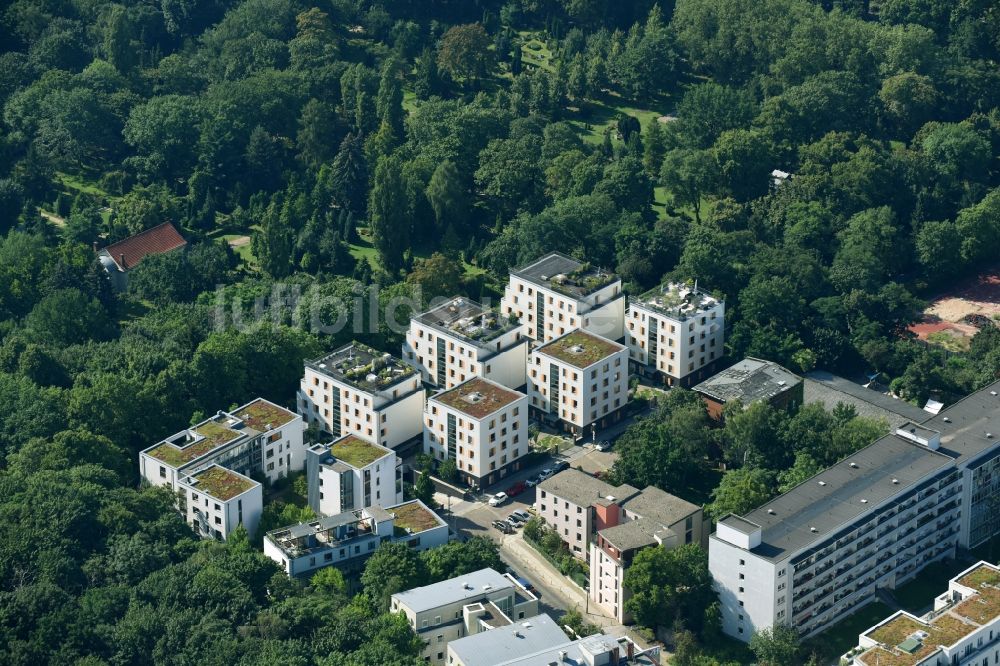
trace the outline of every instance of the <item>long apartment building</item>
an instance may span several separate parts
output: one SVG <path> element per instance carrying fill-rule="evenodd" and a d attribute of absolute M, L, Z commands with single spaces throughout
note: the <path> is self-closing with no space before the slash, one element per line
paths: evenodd
<path fill-rule="evenodd" d="M 418 371 L 389 354 L 380 352 L 358 342 L 352 342 L 321 358 L 306 363 L 298 395 L 298 410 L 307 423 L 336 438 L 349 434 L 394 449 L 419 437 L 421 432 L 424 395 Z"/>
<path fill-rule="evenodd" d="M 527 358 L 528 338 L 524 336 L 524 325 L 514 321 L 507 315 L 488 309 L 466 297 L 457 297 L 412 318 L 403 347 L 403 360 L 418 370 L 424 382 L 441 389 L 448 389 L 477 376 L 492 380 L 510 388 L 517 389 L 524 386 Z"/>
<path fill-rule="evenodd" d="M 948 590 L 935 599 L 933 610 L 919 618 L 905 611 L 899 611 L 859 635 L 859 645 L 840 662 L 846 666 L 972 666 L 987 666 L 1000 663 L 1000 569 L 983 560 L 949 580 Z"/>
<path fill-rule="evenodd" d="M 466 483 L 475 487 L 488 486 L 519 470 L 524 456 L 528 453 L 528 397 L 523 394 L 486 379 L 475 377 L 449 390 L 443 391 L 428 399 L 425 413 L 424 452 L 439 461 L 449 459 L 455 461 L 459 473 Z"/>
<path fill-rule="evenodd" d="M 620 418 L 622 409 L 628 401 L 628 355 L 625 346 L 583 330 L 574 330 L 537 348 L 532 352 L 528 375 L 528 393 L 532 410 L 544 419 L 561 423 L 566 430 L 581 435 L 587 426 L 604 427 Z"/>
<path fill-rule="evenodd" d="M 215 415 L 177 433 L 140 452 L 140 476 L 154 486 L 169 486 L 174 490 L 178 489 L 180 481 L 199 469 L 216 464 L 246 476 L 261 474 L 271 483 L 293 472 L 303 470 L 305 458 L 303 435 L 305 425 L 298 415 L 261 397 L 231 412 L 220 411 Z"/>
<path fill-rule="evenodd" d="M 307 450 L 306 465 L 308 496 L 308 504 L 318 515 L 330 516 L 373 506 L 397 505 L 403 498 L 399 459 L 393 450 L 371 443 L 351 434 L 345 435 L 330 443 L 315 444 Z"/>
<path fill-rule="evenodd" d="M 805 636 L 814 635 L 875 599 L 877 588 L 894 588 L 914 577 L 927 564 L 979 545 L 1000 531 L 1000 513 L 994 509 L 1000 492 L 1000 399 L 1000 381 L 972 394 L 920 424 L 909 423 L 744 516 L 731 515 L 720 520 L 709 546 L 710 569 L 721 601 L 723 630 L 731 636 L 748 641 L 754 632 L 780 623 L 795 627 Z"/>
<path fill-rule="evenodd" d="M 510 574 L 501 574 L 489 567 L 451 579 L 393 594 L 391 598 L 391 612 L 404 613 L 411 628 L 425 644 L 421 656 L 428 663 L 440 665 L 445 663 L 448 645 L 453 641 L 501 626 L 507 626 L 538 614 L 538 598 L 531 592 L 520 586 Z"/>
<path fill-rule="evenodd" d="M 716 361 L 723 356 L 725 303 L 694 286 L 668 282 L 630 301 L 626 317 L 625 336 L 633 368 L 641 374 L 659 379 L 669 386 L 689 386 L 709 375 Z"/>
<path fill-rule="evenodd" d="M 273 530 L 264 535 L 264 554 L 279 564 L 289 576 L 310 575 L 321 568 L 333 566 L 352 572 L 359 571 L 369 556 L 384 542 L 401 542 L 416 550 L 424 550 L 445 544 L 448 540 L 448 525 L 418 499 L 393 506 L 381 507 L 376 505 Z"/>
<path fill-rule="evenodd" d="M 625 298 L 620 277 L 610 272 L 576 260 L 555 251 L 512 271 L 501 304 L 502 311 L 525 326 L 524 335 L 539 343 L 548 342 L 578 328 L 584 329 L 611 340 L 621 340 L 624 334 Z"/>

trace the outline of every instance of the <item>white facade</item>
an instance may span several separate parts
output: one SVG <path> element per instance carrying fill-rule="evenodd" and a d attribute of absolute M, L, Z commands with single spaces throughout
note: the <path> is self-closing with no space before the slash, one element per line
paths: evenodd
<path fill-rule="evenodd" d="M 631 300 L 626 317 L 625 335 L 630 357 L 637 367 L 649 374 L 660 377 L 669 385 L 687 385 L 703 378 L 704 370 L 723 355 L 725 303 L 684 284 L 668 283 L 636 299 Z"/>
<path fill-rule="evenodd" d="M 425 413 L 424 452 L 440 461 L 447 459 L 454 460 L 459 471 L 470 484 L 481 487 L 494 483 L 520 468 L 520 459 L 528 453 L 528 397 L 523 394 L 486 379 L 478 377 L 429 398 Z"/>
<path fill-rule="evenodd" d="M 514 316 L 525 326 L 525 335 L 538 342 L 547 342 L 579 328 L 612 340 L 619 340 L 624 336 L 625 301 L 620 278 L 558 253 L 552 253 L 512 272 L 501 303 L 501 309 L 506 314 Z"/>
<path fill-rule="evenodd" d="M 528 394 L 532 408 L 558 419 L 578 433 L 591 424 L 615 418 L 628 399 L 628 354 L 625 346 L 582 331 L 573 331 L 532 351 L 528 375 Z"/>
<path fill-rule="evenodd" d="M 182 494 L 186 522 L 202 537 L 226 540 L 236 527 L 243 525 L 251 538 L 257 531 L 263 507 L 262 485 L 245 476 L 231 471 L 214 464 L 180 480 L 177 491 Z"/>
<path fill-rule="evenodd" d="M 298 394 L 298 409 L 308 424 L 313 424 L 336 437 L 351 434 L 389 448 L 396 448 L 421 434 L 424 394 L 418 373 L 390 355 L 375 351 L 358 343 L 352 343 L 320 359 L 306 363 Z"/>
<path fill-rule="evenodd" d="M 316 444 L 309 449 L 307 461 L 308 502 L 311 508 L 320 515 L 330 516 L 372 506 L 394 505 L 402 501 L 402 488 L 399 473 L 399 460 L 393 450 L 361 440 L 353 435 L 346 435 L 329 444 Z"/>
<path fill-rule="evenodd" d="M 403 347 L 403 360 L 419 371 L 424 382 L 447 390 L 476 376 L 486 378 L 516 390 L 524 385 L 528 343 L 522 324 L 514 324 L 505 316 L 486 309 L 469 299 L 458 297 L 412 318 Z"/>

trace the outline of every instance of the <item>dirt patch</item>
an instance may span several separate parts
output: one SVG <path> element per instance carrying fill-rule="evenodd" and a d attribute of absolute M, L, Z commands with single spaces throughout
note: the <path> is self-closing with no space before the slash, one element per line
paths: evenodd
<path fill-rule="evenodd" d="M 967 348 L 969 339 L 979 331 L 977 327 L 963 320 L 972 314 L 1000 323 L 1000 270 L 995 268 L 960 284 L 948 292 L 937 295 L 924 312 L 921 322 L 911 325 L 909 329 L 917 338 L 955 350 Z"/>
<path fill-rule="evenodd" d="M 228 241 L 228 243 L 231 248 L 235 248 L 245 246 L 250 244 L 251 240 L 250 236 L 238 236 L 240 237 L 233 238 Z"/>

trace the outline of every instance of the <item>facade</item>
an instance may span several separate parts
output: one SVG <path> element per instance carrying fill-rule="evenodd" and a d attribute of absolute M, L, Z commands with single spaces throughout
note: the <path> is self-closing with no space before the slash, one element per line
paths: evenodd
<path fill-rule="evenodd" d="M 393 450 L 363 440 L 353 435 L 346 435 L 328 444 L 316 444 L 307 449 L 306 466 L 309 505 L 318 515 L 331 516 L 373 506 L 395 505 L 403 499 L 399 460 Z"/>
<path fill-rule="evenodd" d="M 630 301 L 626 319 L 625 335 L 631 363 L 639 374 L 659 379 L 669 386 L 689 386 L 707 376 L 724 353 L 725 303 L 698 289 L 684 284 L 668 282 Z"/>
<path fill-rule="evenodd" d="M 618 420 L 628 400 L 628 354 L 625 346 L 582 330 L 574 330 L 539 347 L 532 352 L 528 373 L 528 391 L 531 409 L 541 417 L 552 422 L 560 421 L 566 430 L 582 435 L 587 426 L 604 427 Z"/>
<path fill-rule="evenodd" d="M 243 525 L 252 538 L 258 527 L 263 507 L 263 494 L 261 484 L 243 475 L 214 464 L 183 477 L 178 484 L 178 491 L 183 497 L 182 505 L 186 520 L 201 537 L 225 540 L 237 526 Z"/>
<path fill-rule="evenodd" d="M 999 381 L 967 397 L 920 424 L 908 423 L 747 515 L 723 517 L 709 543 L 709 564 L 721 602 L 723 630 L 731 636 L 747 641 L 754 632 L 780 623 L 795 627 L 805 636 L 814 635 L 875 599 L 877 588 L 894 588 L 914 577 L 927 564 L 979 545 L 1000 531 L 1000 518 L 995 508 L 1000 491 L 1000 438 Z"/>
<path fill-rule="evenodd" d="M 215 463 L 243 475 L 263 474 L 270 483 L 304 467 L 305 451 L 303 440 L 304 423 L 298 415 L 262 398 L 259 398 L 229 413 L 220 411 L 216 415 L 165 439 L 140 453 L 140 475 L 147 482 L 156 486 L 169 486 L 176 491 L 182 479 L 197 470 Z"/>
<path fill-rule="evenodd" d="M 428 401 L 424 416 L 424 452 L 439 461 L 450 459 L 455 461 L 457 469 L 467 484 L 478 487 L 488 486 L 503 479 L 510 472 L 520 470 L 522 457 L 528 453 L 528 398 L 523 394 L 486 379 L 477 377 L 431 397 Z"/>
<path fill-rule="evenodd" d="M 949 581 L 948 590 L 936 599 L 933 610 L 920 618 L 901 610 L 859 635 L 859 646 L 845 657 L 845 666 L 950 666 L 957 664 L 976 666 L 1000 663 L 1000 569 L 983 560 Z"/>
<path fill-rule="evenodd" d="M 534 594 L 520 586 L 510 574 L 501 574 L 492 569 L 487 568 L 458 577 L 391 595 L 391 611 L 404 613 L 412 629 L 425 644 L 422 656 L 429 664 L 445 664 L 448 645 L 453 641 L 538 615 L 538 599 Z"/>
<path fill-rule="evenodd" d="M 617 520 L 598 530 L 596 540 L 590 544 L 590 599 L 623 624 L 632 620 L 623 607 L 632 592 L 623 584 L 625 573 L 639 551 L 651 547 L 663 547 L 669 549 L 692 543 L 704 546 L 708 537 L 709 523 L 704 520 L 702 508 L 651 486 L 618 504 Z"/>
<path fill-rule="evenodd" d="M 578 328 L 583 329 L 612 340 L 621 340 L 624 334 L 625 300 L 620 277 L 559 253 L 551 253 L 511 272 L 501 304 L 502 311 L 525 326 L 524 335 L 539 343 L 548 342 Z"/>
<path fill-rule="evenodd" d="M 109 276 L 111 284 L 115 291 L 122 292 L 127 288 L 128 272 L 141 262 L 146 256 L 168 252 L 185 247 L 187 243 L 171 223 L 166 222 L 101 249 L 98 253 L 98 260 Z"/>
<path fill-rule="evenodd" d="M 321 358 L 306 363 L 298 395 L 298 410 L 306 422 L 337 438 L 349 434 L 394 450 L 421 434 L 424 397 L 419 374 L 412 368 L 389 354 L 380 352 L 357 342 L 353 342 Z"/>
<path fill-rule="evenodd" d="M 513 389 L 524 387 L 528 340 L 524 334 L 524 326 L 497 312 L 487 309 L 475 302 L 463 297 L 456 297 L 430 310 L 412 318 L 403 348 L 403 360 L 418 370 L 424 382 L 442 389 L 448 389 L 476 376 L 486 378 Z"/>
<path fill-rule="evenodd" d="M 693 390 L 701 396 L 711 417 L 722 421 L 725 404 L 739 400 L 745 408 L 756 402 L 763 401 L 776 408 L 795 410 L 803 404 L 804 395 L 803 379 L 774 362 L 748 357 L 694 386 Z"/>
<path fill-rule="evenodd" d="M 317 570 L 330 565 L 349 571 L 358 571 L 380 543 L 392 541 L 401 542 L 417 550 L 423 550 L 448 543 L 448 525 L 418 499 L 385 508 L 373 506 L 273 530 L 264 536 L 264 554 L 279 564 L 289 576 L 310 575 Z"/>

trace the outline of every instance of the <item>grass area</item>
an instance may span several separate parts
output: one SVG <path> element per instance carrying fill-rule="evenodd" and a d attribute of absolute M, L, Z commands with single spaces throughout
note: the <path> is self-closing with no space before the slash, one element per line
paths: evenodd
<path fill-rule="evenodd" d="M 887 606 L 879 602 L 874 602 L 861 609 L 841 622 L 805 642 L 806 654 L 815 653 L 819 658 L 819 663 L 828 663 L 857 646 L 859 634 L 865 630 L 890 616 L 893 611 Z"/>
<path fill-rule="evenodd" d="M 547 451 L 554 450 L 558 452 L 570 448 L 574 445 L 572 440 L 558 435 L 544 435 L 539 437 L 536 443 L 535 448 L 541 451 Z"/>
<path fill-rule="evenodd" d="M 927 339 L 929 343 L 934 344 L 952 352 L 966 352 L 970 349 L 971 338 L 964 335 L 956 335 L 955 333 L 947 331 L 939 331 L 928 334 Z"/>
<path fill-rule="evenodd" d="M 554 72 L 555 68 L 553 64 L 554 60 L 554 56 L 546 43 L 542 33 L 533 31 L 519 31 L 518 34 L 522 42 L 522 64 L 544 69 L 549 72 Z"/>
<path fill-rule="evenodd" d="M 930 564 L 925 568 L 912 580 L 892 592 L 893 596 L 899 603 L 903 609 L 916 615 L 920 615 L 929 610 L 933 603 L 935 597 L 946 591 L 948 581 L 967 567 L 967 563 L 960 562 L 956 560 L 946 560 Z"/>
<path fill-rule="evenodd" d="M 283 408 L 258 399 L 248 405 L 238 413 L 237 417 L 256 430 L 263 432 L 281 427 L 295 418 L 294 414 Z"/>
<path fill-rule="evenodd" d="M 409 89 L 404 88 L 402 105 L 404 110 L 407 114 L 411 114 L 415 112 L 418 104 L 418 101 L 413 91 Z"/>
<path fill-rule="evenodd" d="M 615 93 L 607 93 L 602 99 L 584 101 L 577 110 L 577 117 L 569 121 L 578 129 L 582 141 L 596 145 L 602 143 L 607 128 L 614 132 L 619 114 L 625 114 L 637 118 L 644 131 L 651 120 L 666 114 L 667 110 L 673 106 L 673 102 L 667 96 L 652 101 L 652 108 L 634 106 Z M 613 132 L 612 136 L 613 142 L 620 142 Z"/>
<path fill-rule="evenodd" d="M 414 501 L 394 507 L 390 511 L 395 515 L 394 532 L 398 534 L 405 534 L 407 529 L 413 535 L 433 528 L 439 525 L 438 517 L 417 502 Z"/>
<path fill-rule="evenodd" d="M 165 443 L 151 451 L 149 455 L 174 467 L 178 467 L 191 461 L 238 436 L 238 433 L 223 425 L 214 421 L 208 421 L 192 429 L 198 434 L 205 438 L 182 449 L 171 443 Z"/>
<path fill-rule="evenodd" d="M 642 398 L 648 400 L 666 395 L 666 390 L 641 385 L 636 388 L 635 395 L 638 398 Z"/>
<path fill-rule="evenodd" d="M 85 179 L 78 174 L 70 174 L 62 172 L 55 172 L 56 179 L 63 187 L 68 194 L 84 193 L 110 200 L 118 198 L 103 190 L 97 183 L 97 181 Z"/>
<path fill-rule="evenodd" d="M 386 450 L 353 436 L 347 436 L 334 444 L 331 448 L 332 455 L 338 459 L 358 469 L 362 468 L 381 458 L 387 454 Z"/>
<path fill-rule="evenodd" d="M 380 267 L 378 253 L 373 244 L 370 232 L 367 228 L 358 228 L 358 242 L 348 244 L 350 254 L 358 261 L 365 260 L 377 271 Z M 487 273 L 486 269 L 469 263 L 462 260 L 465 278 L 473 278 Z M 439 249 L 435 247 L 412 247 L 414 259 L 426 259 Z"/>
<path fill-rule="evenodd" d="M 220 466 L 213 466 L 197 474 L 195 478 L 198 482 L 196 488 L 209 495 L 223 501 L 231 499 L 247 491 L 254 485 L 254 481 L 237 474 Z"/>
<path fill-rule="evenodd" d="M 721 663 L 727 663 L 750 664 L 755 663 L 756 659 L 745 643 L 725 636 L 717 636 L 710 644 L 702 646 L 701 653 Z"/>

